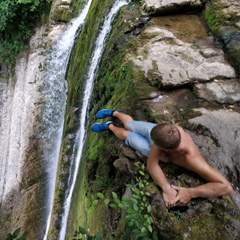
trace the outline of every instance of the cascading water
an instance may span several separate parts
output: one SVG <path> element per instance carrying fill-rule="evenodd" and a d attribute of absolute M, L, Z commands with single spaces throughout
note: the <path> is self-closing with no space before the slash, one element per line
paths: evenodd
<path fill-rule="evenodd" d="M 106 18 L 103 25 L 98 37 L 96 41 L 95 48 L 91 60 L 86 80 L 86 84 L 83 98 L 82 103 L 82 107 L 79 122 L 80 120 L 80 127 L 77 133 L 76 137 L 76 141 L 74 147 L 74 153 L 77 153 L 72 157 L 73 161 L 70 163 L 72 164 L 70 170 L 68 195 L 67 195 L 64 206 L 64 212 L 62 218 L 61 228 L 59 238 L 61 240 L 65 239 L 68 218 L 72 196 L 77 176 L 82 155 L 82 151 L 85 143 L 86 131 L 88 124 L 86 120 L 87 118 L 87 114 L 89 106 L 89 101 L 92 93 L 94 80 L 98 69 L 98 66 L 102 56 L 104 50 L 105 44 L 111 30 L 111 25 L 114 18 L 122 6 L 127 5 L 131 0 L 117 0 L 114 4 L 110 12 Z"/>
<path fill-rule="evenodd" d="M 67 89 L 65 77 L 67 67 L 69 59 L 74 42 L 76 36 L 84 22 L 90 7 L 92 0 L 89 0 L 85 7 L 78 17 L 72 20 L 63 34 L 53 47 L 48 62 L 47 60 L 49 69 L 47 76 L 47 85 L 42 92 L 46 99 L 46 104 L 43 116 L 44 123 L 47 127 L 47 131 L 43 133 L 42 137 L 44 140 L 45 158 L 47 162 L 48 188 L 48 198 L 47 209 L 48 215 L 47 224 L 43 240 L 47 239 L 48 232 L 50 227 L 52 209 L 53 205 L 54 197 L 55 184 L 58 162 L 63 130 L 64 116 L 67 96 L 66 92 Z"/>

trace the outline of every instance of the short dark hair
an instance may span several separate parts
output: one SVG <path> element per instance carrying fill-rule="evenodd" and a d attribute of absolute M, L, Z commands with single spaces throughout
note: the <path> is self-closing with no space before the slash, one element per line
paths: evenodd
<path fill-rule="evenodd" d="M 162 124 L 158 124 L 152 129 L 150 134 L 153 141 L 156 145 L 164 149 L 176 149 L 179 145 L 181 141 L 181 135 L 177 127 L 173 124 L 164 123 Z"/>

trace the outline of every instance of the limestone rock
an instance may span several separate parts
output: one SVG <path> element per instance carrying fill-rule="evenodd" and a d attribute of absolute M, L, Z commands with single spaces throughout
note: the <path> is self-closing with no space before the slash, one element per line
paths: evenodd
<path fill-rule="evenodd" d="M 117 168 L 120 172 L 124 173 L 128 173 L 131 172 L 129 160 L 126 158 L 123 158 L 115 160 L 113 164 L 115 168 Z"/>
<path fill-rule="evenodd" d="M 239 74 L 240 72 L 240 31 L 237 27 L 231 26 L 223 26 L 219 28 L 219 35 L 221 40 L 222 40 L 225 47 L 233 63 L 233 64 L 238 72 Z"/>
<path fill-rule="evenodd" d="M 233 196 L 239 207 L 240 205 L 238 201 L 240 193 L 238 184 L 240 180 L 239 178 L 240 172 L 240 151 L 239 147 L 240 143 L 240 131 L 239 124 L 240 114 L 236 112 L 231 112 L 227 110 L 209 111 L 205 109 L 198 109 L 203 115 L 189 120 L 189 129 L 191 130 L 191 134 L 195 142 L 199 148 L 203 156 L 208 163 L 224 175 L 234 186 L 236 182 L 235 190 L 236 194 Z"/>
<path fill-rule="evenodd" d="M 72 7 L 71 6 L 72 0 L 56 0 L 51 10 L 51 16 L 52 20 L 57 21 L 61 21 L 66 22 L 70 20 L 72 11 Z"/>
<path fill-rule="evenodd" d="M 152 14 L 166 13 L 173 12 L 177 10 L 178 12 L 180 9 L 184 10 L 188 10 L 192 8 L 201 7 L 203 6 L 203 2 L 200 0 L 144 0 L 143 9 L 146 12 L 151 15 Z"/>
<path fill-rule="evenodd" d="M 143 32 L 151 39 L 140 49 L 138 49 L 138 56 L 132 58 L 135 65 L 145 72 L 145 76 L 151 81 L 156 79 L 165 87 L 169 87 L 180 86 L 189 83 L 210 81 L 211 79 L 220 78 L 235 78 L 235 69 L 225 61 L 223 51 L 215 47 L 210 48 L 203 43 L 196 45 L 184 42 L 179 39 L 171 32 L 167 30 L 154 27 L 150 27 Z"/>
<path fill-rule="evenodd" d="M 220 103 L 224 103 L 233 104 L 239 102 L 240 102 L 240 95 L 239 91 L 240 87 L 240 83 L 238 79 L 233 79 L 229 80 L 214 80 L 213 82 L 209 83 L 200 83 L 195 85 L 195 88 L 197 92 L 199 97 L 207 100 L 208 101 L 216 101 Z"/>
<path fill-rule="evenodd" d="M 223 11 L 228 14 L 231 15 L 233 13 L 234 13 L 238 16 L 240 16 L 240 2 L 237 0 L 222 0 L 220 1 L 223 5 L 224 3 L 224 7 Z"/>

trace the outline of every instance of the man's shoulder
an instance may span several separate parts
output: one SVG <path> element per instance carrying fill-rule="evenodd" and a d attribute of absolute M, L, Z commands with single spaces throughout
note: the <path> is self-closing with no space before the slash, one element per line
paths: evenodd
<path fill-rule="evenodd" d="M 186 133 L 183 127 L 179 125 L 175 124 L 175 125 L 180 132 Z"/>

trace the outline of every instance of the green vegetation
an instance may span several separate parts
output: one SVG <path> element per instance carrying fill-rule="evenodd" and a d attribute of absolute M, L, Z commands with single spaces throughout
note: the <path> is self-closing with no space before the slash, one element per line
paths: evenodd
<path fill-rule="evenodd" d="M 33 30 L 39 20 L 45 9 L 49 10 L 52 0 L 18 0 L 14 1 L 10 0 L 2 0 L 0 6 L 0 64 L 4 63 L 10 66 L 14 65 L 16 57 L 19 51 L 27 48 L 28 42 L 30 37 L 33 33 Z"/>
<path fill-rule="evenodd" d="M 75 189 L 81 189 L 73 196 L 72 207 L 69 218 L 68 237 L 73 236 L 75 231 L 81 226 L 87 226 L 91 234 L 100 232 L 105 239 L 111 239 L 111 233 L 109 232 L 107 218 L 99 221 L 108 211 L 108 206 L 103 203 L 97 206 L 93 204 L 97 191 L 104 191 L 104 195 L 108 197 L 114 192 L 118 192 L 121 187 L 113 178 L 113 174 L 115 170 L 111 162 L 118 156 L 116 147 L 114 144 L 116 140 L 114 136 L 108 133 L 96 134 L 89 130 L 85 146 L 78 180 Z M 103 57 L 99 65 L 98 75 L 96 76 L 90 110 L 90 125 L 96 121 L 95 116 L 96 112 L 101 108 L 115 108 L 120 109 L 127 105 L 127 109 L 135 109 L 137 98 L 135 93 L 133 79 L 137 76 L 131 63 L 125 60 L 126 55 L 131 46 L 126 46 L 127 40 L 132 37 L 131 34 L 125 34 L 129 29 L 128 21 L 137 16 L 132 14 L 133 7 L 129 5 L 121 9 L 119 13 L 116 17 L 113 24 L 114 26 L 108 40 Z M 79 93 L 82 89 L 83 80 L 81 76 L 86 70 L 87 64 L 90 56 L 89 49 L 92 49 L 91 45 L 86 47 L 91 41 L 93 45 L 92 36 L 99 31 L 94 21 L 103 19 L 99 16 L 96 20 L 97 11 L 93 9 L 90 9 L 91 14 L 86 20 L 86 24 L 80 35 L 75 47 L 74 54 L 71 59 L 70 67 L 68 72 L 69 84 L 69 98 L 68 109 L 70 110 L 72 106 L 79 106 L 81 98 Z M 77 121 L 76 114 L 70 114 L 71 111 L 67 111 L 66 134 L 71 133 L 72 129 L 76 128 Z M 94 1 L 91 8 L 96 7 L 105 11 L 110 9 L 110 3 L 105 1 L 100 4 Z M 114 213 L 118 210 L 112 209 Z M 107 3 L 109 7 L 105 7 Z M 119 232 L 122 232 L 122 228 Z"/>
<path fill-rule="evenodd" d="M 63 140 L 61 152 L 61 156 L 59 162 L 58 181 L 59 183 L 57 187 L 54 205 L 54 213 L 56 218 L 60 217 L 62 210 L 62 204 L 65 196 L 64 192 L 66 188 L 69 170 L 69 158 L 73 152 L 74 138 L 68 138 L 69 134 L 75 134 L 78 128 L 80 111 L 74 109 L 81 109 L 82 105 L 82 97 L 86 78 L 85 74 L 86 74 L 94 47 L 97 35 L 105 17 L 113 4 L 114 0 L 100 2 L 96 0 L 93 0 L 84 25 L 75 43 L 70 60 L 69 67 L 67 74 L 68 84 L 68 99 L 66 109 L 66 113 L 63 137 Z M 60 222 L 55 220 L 53 228 L 58 230 Z M 57 231 L 52 235 L 57 235 Z"/>
<path fill-rule="evenodd" d="M 6 239 L 4 240 L 15 240 L 13 239 L 20 240 L 26 240 L 26 239 L 25 235 L 19 236 L 21 231 L 21 228 L 17 228 L 12 234 L 10 232 L 8 235 Z"/>
<path fill-rule="evenodd" d="M 130 198 L 123 197 L 121 201 L 115 192 L 112 193 L 113 200 L 108 199 L 104 199 L 104 195 L 100 192 L 97 193 L 97 197 L 100 198 L 95 200 L 93 204 L 97 205 L 100 199 L 103 199 L 105 204 L 119 211 L 125 211 L 126 228 L 120 239 L 124 239 L 133 238 L 139 240 L 158 240 L 157 233 L 153 229 L 153 219 L 151 215 L 152 206 L 151 205 L 148 198 L 151 194 L 145 189 L 149 185 L 149 181 L 150 175 L 146 172 L 146 168 L 144 164 L 140 165 L 139 163 L 134 164 L 138 169 L 138 176 L 136 176 L 136 183 L 133 185 L 131 184 L 127 184 L 127 188 L 131 189 L 132 194 Z"/>
<path fill-rule="evenodd" d="M 76 231 L 73 239 L 71 240 L 102 240 L 102 236 L 101 238 L 100 234 L 92 235 L 94 236 L 90 235 L 89 231 L 88 231 L 84 228 L 83 227 L 79 227 L 78 231 Z"/>
<path fill-rule="evenodd" d="M 208 24 L 214 35 L 218 38 L 224 43 L 226 51 L 233 65 L 236 69 L 239 75 L 240 71 L 240 59 L 239 55 L 240 51 L 239 40 L 239 29 L 235 26 L 237 22 L 239 22 L 240 21 L 240 17 L 238 13 L 239 12 L 234 12 L 226 11 L 227 4 L 222 2 L 219 0 L 212 0 L 210 5 L 206 12 L 206 19 Z"/>
<path fill-rule="evenodd" d="M 217 33 L 220 26 L 233 26 L 239 19 L 236 12 L 226 12 L 225 13 L 224 8 L 226 8 L 227 4 L 222 2 L 219 0 L 212 0 L 211 3 L 210 7 L 207 9 L 206 14 L 206 19 L 209 26 L 213 32 L 213 33 Z"/>

